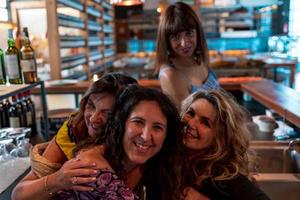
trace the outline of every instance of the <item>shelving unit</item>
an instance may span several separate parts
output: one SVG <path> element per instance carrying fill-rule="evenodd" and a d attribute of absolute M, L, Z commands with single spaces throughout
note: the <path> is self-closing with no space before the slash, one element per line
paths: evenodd
<path fill-rule="evenodd" d="M 113 7 L 109 4 L 109 0 L 47 0 L 46 2 L 48 26 L 49 32 L 48 31 L 51 74 L 51 79 L 79 79 L 83 80 L 88 79 L 94 74 L 107 70 L 107 68 L 111 66 L 111 62 L 115 57 L 115 47 L 114 24 L 113 25 L 114 14 Z"/>
<path fill-rule="evenodd" d="M 258 15 L 255 12 L 253 8 L 246 8 L 239 6 L 231 6 L 229 7 L 203 7 L 199 10 L 199 14 L 201 17 L 202 24 L 204 28 L 206 34 L 208 38 L 229 37 L 257 37 L 257 27 L 256 27 Z"/>
<path fill-rule="evenodd" d="M 45 131 L 44 133 L 46 138 L 48 139 L 49 135 L 49 131 L 48 116 L 47 102 L 46 97 L 46 93 L 44 83 L 43 81 L 41 81 L 31 84 L 10 85 L 0 85 L 0 101 L 8 98 L 11 96 L 16 95 L 23 92 L 30 90 L 34 88 L 39 87 L 43 113 L 44 125 Z"/>

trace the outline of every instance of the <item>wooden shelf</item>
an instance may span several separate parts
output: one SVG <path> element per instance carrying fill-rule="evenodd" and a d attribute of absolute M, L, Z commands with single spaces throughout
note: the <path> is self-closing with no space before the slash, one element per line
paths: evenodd
<path fill-rule="evenodd" d="M 105 66 L 108 59 L 114 58 L 115 53 L 114 18 L 114 10 L 113 6 L 109 4 L 109 0 L 45 0 L 47 7 L 48 29 L 54 31 L 49 31 L 49 46 L 51 57 L 50 61 L 51 69 L 56 72 L 51 73 L 51 78 L 54 79 L 68 78 L 77 79 L 90 78 L 93 73 L 97 73 L 101 64 Z M 72 35 L 65 35 L 60 27 L 73 28 L 78 29 L 71 33 Z M 71 14 L 64 11 L 63 9 L 58 11 L 59 7 L 66 7 L 78 10 Z M 72 55 L 63 57 L 61 55 L 62 52 Z M 80 48 L 80 53 L 78 53 L 78 48 Z M 67 28 L 65 32 L 69 33 Z M 84 69 L 79 73 L 82 68 Z"/>
<path fill-rule="evenodd" d="M 100 31 L 102 30 L 102 26 L 97 22 L 96 22 L 89 20 L 88 23 L 88 27 L 87 25 L 88 29 L 88 30 L 93 31 L 101 32 Z"/>
<path fill-rule="evenodd" d="M 84 22 L 84 21 L 79 18 L 66 15 L 62 14 L 58 14 L 58 24 L 61 26 L 75 28 L 83 29 L 85 27 Z"/>
<path fill-rule="evenodd" d="M 62 69 L 63 70 L 70 69 L 82 64 L 85 64 L 87 61 L 85 55 L 86 54 L 79 54 L 77 55 L 76 55 L 64 57 L 61 58 L 62 66 L 61 65 Z"/>
<path fill-rule="evenodd" d="M 104 45 L 111 45 L 115 43 L 112 37 L 104 37 Z"/>
<path fill-rule="evenodd" d="M 65 79 L 71 79 L 86 80 L 87 78 L 87 76 L 85 72 L 77 72 L 73 74 L 72 75 L 63 77 Z"/>
<path fill-rule="evenodd" d="M 86 43 L 84 38 L 80 36 L 60 36 L 60 48 L 73 48 L 84 47 Z"/>
<path fill-rule="evenodd" d="M 89 60 L 92 61 L 94 61 L 102 59 L 103 57 L 102 53 L 101 53 L 98 51 L 91 51 L 90 54 Z"/>
<path fill-rule="evenodd" d="M 112 21 L 113 19 L 114 18 L 110 15 L 106 13 L 103 14 L 103 19 L 106 21 Z"/>
<path fill-rule="evenodd" d="M 99 17 L 97 18 L 101 17 L 101 14 L 99 10 L 93 7 L 89 6 L 87 8 L 87 12 L 90 16 L 91 15 L 95 17 Z"/>
<path fill-rule="evenodd" d="M 106 33 L 112 33 L 113 32 L 113 28 L 111 26 L 104 24 L 103 27 L 103 32 Z"/>
<path fill-rule="evenodd" d="M 90 38 L 89 36 L 89 43 L 88 41 L 89 46 L 99 46 L 103 44 L 103 42 L 99 37 L 95 36 L 91 36 Z"/>
<path fill-rule="evenodd" d="M 64 6 L 72 8 L 77 10 L 82 11 L 84 10 L 84 6 L 82 5 L 80 1 L 76 0 L 57 0 L 58 3 L 64 5 Z"/>

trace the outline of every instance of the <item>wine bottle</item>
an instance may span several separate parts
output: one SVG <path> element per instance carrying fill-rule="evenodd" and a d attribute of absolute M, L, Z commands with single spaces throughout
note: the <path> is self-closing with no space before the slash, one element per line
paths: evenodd
<path fill-rule="evenodd" d="M 29 38 L 27 37 L 23 37 L 22 41 L 22 45 L 23 45 L 20 52 L 21 52 L 21 66 L 23 74 L 24 82 L 27 83 L 33 83 L 37 82 L 37 67 L 36 62 L 34 49 L 31 47 Z"/>
<path fill-rule="evenodd" d="M 7 100 L 3 101 L 3 106 L 5 118 L 5 122 L 4 127 L 10 127 L 9 118 L 9 108 L 11 107 L 11 103 L 10 103 L 9 99 L 5 99 Z"/>
<path fill-rule="evenodd" d="M 23 33 L 25 37 L 29 38 L 28 28 L 27 27 L 23 27 Z"/>
<path fill-rule="evenodd" d="M 18 112 L 20 116 L 20 126 L 23 127 L 27 127 L 27 105 L 26 101 L 23 101 L 23 97 L 22 93 L 20 93 L 16 96 L 18 96 L 17 102 L 18 106 Z"/>
<path fill-rule="evenodd" d="M 5 126 L 6 124 L 5 120 L 7 119 L 5 119 L 6 115 L 5 117 L 4 105 L 2 101 L 0 101 L 0 128 L 7 127 Z"/>
<path fill-rule="evenodd" d="M 30 97 L 30 90 L 29 90 L 24 93 L 26 93 L 25 97 L 27 105 L 27 127 L 30 127 L 31 129 L 32 137 L 35 133 L 36 135 L 36 121 L 35 106 L 33 102 Z"/>
<path fill-rule="evenodd" d="M 20 65 L 19 51 L 16 47 L 15 44 L 15 40 L 11 38 L 9 38 L 8 41 L 8 48 L 6 51 L 6 70 L 9 82 L 13 84 L 22 84 L 22 75 Z"/>
<path fill-rule="evenodd" d="M 17 107 L 18 105 L 16 101 L 17 101 L 17 100 L 16 96 L 12 96 L 12 103 L 10 108 L 9 109 L 9 119 L 10 127 L 15 128 L 21 127 L 20 124 L 20 117 L 18 111 L 18 107 Z"/>
<path fill-rule="evenodd" d="M 4 53 L 2 49 L 0 47 L 0 84 L 6 84 L 6 75 L 5 70 L 4 57 Z"/>

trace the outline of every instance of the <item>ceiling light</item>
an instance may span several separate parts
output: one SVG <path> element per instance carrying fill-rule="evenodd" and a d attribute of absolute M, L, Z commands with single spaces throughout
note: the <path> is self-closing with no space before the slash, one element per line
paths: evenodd
<path fill-rule="evenodd" d="M 133 6 L 140 5 L 144 3 L 144 0 L 111 0 L 111 2 L 110 0 L 111 4 L 118 6 Z"/>

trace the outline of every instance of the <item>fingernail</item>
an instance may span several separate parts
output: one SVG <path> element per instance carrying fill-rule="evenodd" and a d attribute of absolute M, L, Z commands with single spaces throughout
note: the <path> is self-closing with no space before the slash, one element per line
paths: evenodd
<path fill-rule="evenodd" d="M 94 170 L 93 173 L 96 174 L 99 172 L 96 170 Z"/>
<path fill-rule="evenodd" d="M 96 163 L 92 163 L 93 166 L 96 166 Z"/>
<path fill-rule="evenodd" d="M 91 188 L 90 191 L 94 191 L 94 188 Z"/>
<path fill-rule="evenodd" d="M 76 156 L 75 160 L 78 161 L 81 159 L 77 157 Z"/>

